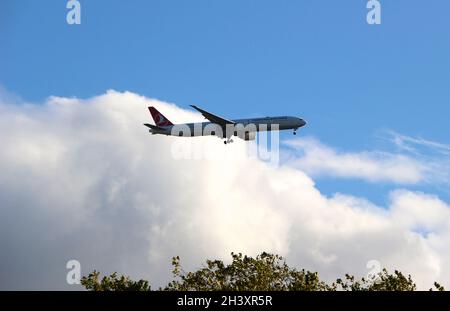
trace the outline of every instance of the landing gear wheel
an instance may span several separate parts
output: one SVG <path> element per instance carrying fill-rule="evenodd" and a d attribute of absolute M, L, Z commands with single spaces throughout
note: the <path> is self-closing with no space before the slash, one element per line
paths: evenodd
<path fill-rule="evenodd" d="M 295 136 L 297 134 L 295 130 L 293 133 Z"/>
<path fill-rule="evenodd" d="M 225 146 L 227 143 L 226 139 L 224 142 Z"/>

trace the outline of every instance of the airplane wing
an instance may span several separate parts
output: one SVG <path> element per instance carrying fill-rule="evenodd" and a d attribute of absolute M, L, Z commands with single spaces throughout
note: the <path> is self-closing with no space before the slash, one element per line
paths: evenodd
<path fill-rule="evenodd" d="M 222 126 L 226 126 L 226 124 L 235 124 L 235 122 L 221 117 L 208 112 L 194 105 L 191 105 L 191 107 L 192 107 L 198 111 L 207 119 L 213 123 L 214 123 L 218 124 Z"/>

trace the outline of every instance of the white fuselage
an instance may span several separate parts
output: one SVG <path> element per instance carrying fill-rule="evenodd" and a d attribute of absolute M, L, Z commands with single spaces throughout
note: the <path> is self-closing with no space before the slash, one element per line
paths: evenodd
<path fill-rule="evenodd" d="M 178 124 L 162 127 L 159 129 L 150 129 L 150 132 L 154 134 L 159 134 L 184 137 L 205 136 L 209 136 L 213 135 L 225 138 L 233 136 L 249 135 L 261 131 L 286 130 L 290 129 L 295 130 L 306 125 L 306 122 L 301 118 L 286 116 L 281 116 L 279 117 L 272 117 L 230 120 L 236 124 L 227 124 L 225 127 L 211 122 L 209 122 Z"/>

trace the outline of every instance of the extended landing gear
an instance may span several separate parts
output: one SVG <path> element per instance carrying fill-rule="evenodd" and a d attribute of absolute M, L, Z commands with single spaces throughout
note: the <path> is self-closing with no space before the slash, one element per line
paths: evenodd
<path fill-rule="evenodd" d="M 227 139 L 223 141 L 225 142 L 224 143 L 225 145 L 233 142 L 233 140 L 231 139 Z"/>
<path fill-rule="evenodd" d="M 297 134 L 295 129 L 293 132 L 293 135 L 296 135 Z"/>

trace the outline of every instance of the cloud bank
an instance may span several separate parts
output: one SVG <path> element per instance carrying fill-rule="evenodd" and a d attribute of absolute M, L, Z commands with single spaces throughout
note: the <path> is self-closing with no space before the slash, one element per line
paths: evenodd
<path fill-rule="evenodd" d="M 71 259 L 80 260 L 83 275 L 95 269 L 107 273 L 116 271 L 138 278 L 149 279 L 153 285 L 164 285 L 170 278 L 170 257 L 179 255 L 186 270 L 198 268 L 206 257 L 228 259 L 231 251 L 255 255 L 261 251 L 275 252 L 285 256 L 290 265 L 318 271 L 322 277 L 329 280 L 348 272 L 362 276 L 368 274 L 367 261 L 377 260 L 385 267 L 411 273 L 421 288 L 429 288 L 435 280 L 450 286 L 450 206 L 434 195 L 399 189 L 391 192 L 387 206 L 376 206 L 365 199 L 342 194 L 326 197 L 316 188 L 313 180 L 303 170 L 291 165 L 274 167 L 254 158 L 236 157 L 226 161 L 174 159 L 171 147 L 182 138 L 151 136 L 141 124 L 148 121 L 147 106 L 154 105 L 174 122 L 201 120 L 199 115 L 181 109 L 174 105 L 127 92 L 109 91 L 103 95 L 84 100 L 69 98 L 51 97 L 41 105 L 20 104 L 10 105 L 5 97 L 0 97 L 0 226 L 0 289 L 65 289 L 78 288 L 66 284 L 66 262 Z M 194 138 L 199 147 L 206 144 L 220 153 L 241 154 L 246 143 L 238 141 L 226 147 L 217 138 Z M 394 166 L 403 177 L 397 182 L 409 183 L 421 178 L 422 171 L 405 159 L 396 157 Z M 377 170 L 369 170 L 364 173 L 369 178 Z"/>

